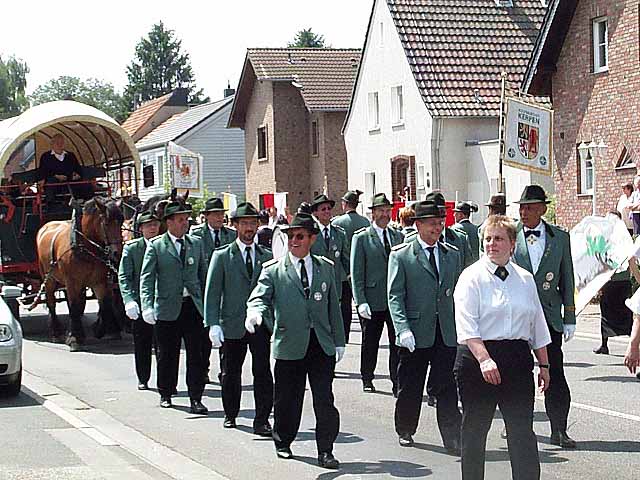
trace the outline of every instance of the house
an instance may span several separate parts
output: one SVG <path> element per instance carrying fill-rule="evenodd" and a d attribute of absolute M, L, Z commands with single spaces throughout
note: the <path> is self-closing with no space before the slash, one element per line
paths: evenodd
<path fill-rule="evenodd" d="M 234 98 L 232 89 L 227 89 L 222 100 L 189 107 L 185 106 L 179 111 L 167 116 L 164 111 L 167 107 L 175 109 L 175 105 L 162 104 L 159 108 L 151 109 L 145 103 L 140 108 L 155 111 L 151 115 L 141 116 L 137 122 L 133 122 L 131 116 L 125 123 L 131 125 L 139 124 L 137 131 L 147 132 L 135 142 L 140 155 L 143 170 L 138 187 L 139 197 L 143 200 L 157 194 L 163 193 L 173 186 L 189 189 L 191 196 L 201 196 L 205 188 L 210 193 L 230 192 L 243 199 L 245 190 L 244 149 L 244 133 L 239 129 L 228 129 L 227 124 Z M 176 162 L 182 162 L 182 169 L 188 168 L 187 179 L 193 179 L 193 183 L 184 185 L 178 181 L 177 174 L 182 171 Z M 149 129 L 149 124 L 161 118 L 165 119 Z"/>
<path fill-rule="evenodd" d="M 302 201 L 308 201 L 319 193 L 325 192 L 332 198 L 340 198 L 347 187 L 346 149 L 341 133 L 360 59 L 360 50 L 320 48 L 306 49 L 257 48 L 248 49 L 228 125 L 245 131 L 246 196 L 248 200 L 262 207 L 267 206 L 266 199 L 279 192 L 287 192 L 287 205 L 293 213 Z"/>
<path fill-rule="evenodd" d="M 135 142 L 139 140 L 170 117 L 176 114 L 187 110 L 188 106 L 187 99 L 188 93 L 188 89 L 184 88 L 179 88 L 167 94 L 143 103 L 135 109 L 127 119 L 121 125 L 129 134 Z"/>
<path fill-rule="evenodd" d="M 640 40 L 638 18 L 639 0 L 552 0 L 523 82 L 523 89 L 533 94 L 551 96 L 555 112 L 554 131 L 555 180 L 557 199 L 556 214 L 558 223 L 570 228 L 592 212 L 602 216 L 615 208 L 621 193 L 621 184 L 632 180 L 637 171 L 638 153 L 640 149 L 640 125 L 637 120 L 640 113 L 640 70 L 638 66 Z M 607 145 L 606 152 L 586 149 L 582 159 L 578 146 Z"/>
<path fill-rule="evenodd" d="M 448 200 L 470 200 L 482 205 L 498 190 L 499 151 L 498 132 L 501 91 L 501 73 L 506 72 L 508 81 L 520 84 L 546 11 L 542 0 L 515 0 L 511 3 L 499 0 L 374 0 L 365 39 L 362 58 L 344 128 L 345 143 L 347 148 L 349 188 L 364 190 L 366 199 L 382 191 L 395 200 L 420 200 L 431 190 L 441 190 Z M 513 204 L 526 184 L 537 183 L 552 189 L 552 178 L 505 166 L 504 173 L 507 200 Z M 509 213 L 515 214 L 517 205 L 511 205 Z M 488 212 L 483 206 L 480 215 Z"/>

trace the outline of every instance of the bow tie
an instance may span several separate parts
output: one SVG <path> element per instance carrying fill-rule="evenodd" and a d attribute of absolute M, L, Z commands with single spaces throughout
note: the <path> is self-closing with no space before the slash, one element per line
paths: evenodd
<path fill-rule="evenodd" d="M 525 230 L 524 234 L 525 238 L 527 238 L 532 235 L 539 238 L 541 234 L 541 232 L 536 230 Z"/>

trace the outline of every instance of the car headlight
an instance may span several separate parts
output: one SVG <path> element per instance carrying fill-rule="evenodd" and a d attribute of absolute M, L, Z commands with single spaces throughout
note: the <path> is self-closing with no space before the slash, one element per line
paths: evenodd
<path fill-rule="evenodd" d="M 10 341 L 13 337 L 13 333 L 11 327 L 7 325 L 0 325 L 0 342 L 5 342 Z"/>

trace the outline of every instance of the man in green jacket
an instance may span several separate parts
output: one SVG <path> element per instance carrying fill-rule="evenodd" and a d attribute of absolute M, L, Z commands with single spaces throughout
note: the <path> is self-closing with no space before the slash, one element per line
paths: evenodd
<path fill-rule="evenodd" d="M 126 314 L 133 322 L 133 332 L 135 365 L 138 381 L 138 390 L 147 390 L 151 371 L 152 346 L 153 342 L 153 326 L 143 321 L 140 317 L 140 300 L 139 289 L 140 277 L 143 259 L 146 248 L 152 238 L 158 235 L 160 227 L 160 221 L 150 212 L 144 212 L 138 218 L 138 225 L 143 237 L 128 241 L 124 246 L 118 273 L 119 288 L 123 299 Z"/>
<path fill-rule="evenodd" d="M 564 374 L 562 344 L 571 340 L 575 333 L 576 323 L 574 297 L 575 292 L 574 277 L 569 234 L 559 228 L 544 221 L 542 217 L 546 212 L 549 201 L 543 188 L 537 185 L 528 185 L 524 190 L 519 201 L 520 222 L 518 228 L 514 258 L 516 263 L 534 275 L 539 296 L 551 335 L 552 343 L 547 346 L 549 361 L 550 385 L 545 394 L 545 407 L 551 426 L 551 443 L 566 448 L 576 448 L 576 442 L 567 435 L 567 423 L 571 400 L 570 391 Z"/>
<path fill-rule="evenodd" d="M 473 204 L 470 202 L 458 202 L 453 210 L 453 215 L 457 222 L 452 225 L 452 228 L 463 231 L 469 240 L 469 246 L 471 249 L 471 263 L 477 262 L 480 257 L 480 240 L 478 237 L 478 226 L 471 223 L 471 212 L 478 212 L 478 206 Z"/>
<path fill-rule="evenodd" d="M 234 242 L 215 250 L 209 266 L 205 291 L 205 308 L 204 325 L 209 328 L 211 341 L 214 347 L 221 349 L 222 391 L 222 400 L 225 413 L 224 428 L 235 428 L 240 407 L 242 387 L 241 382 L 242 370 L 248 346 L 252 356 L 253 387 L 256 413 L 253 424 L 254 434 L 271 437 L 272 432 L 269 420 L 273 404 L 273 381 L 270 364 L 270 334 L 265 326 L 258 327 L 253 335 L 245 330 L 246 303 L 262 271 L 262 265 L 273 258 L 270 251 L 254 243 L 259 213 L 251 203 L 241 203 L 231 217 L 232 222 L 238 233 L 238 237 Z"/>
<path fill-rule="evenodd" d="M 171 201 L 165 208 L 164 215 L 168 232 L 153 239 L 147 247 L 142 264 L 140 282 L 140 296 L 143 321 L 155 326 L 157 345 L 157 379 L 162 408 L 172 407 L 171 397 L 177 386 L 181 340 L 185 343 L 187 363 L 186 379 L 192 414 L 207 414 L 207 409 L 201 402 L 204 386 L 203 377 L 202 340 L 204 336 L 203 319 L 203 293 L 206 277 L 207 267 L 203 249 L 200 240 L 187 234 L 192 207 Z"/>
<path fill-rule="evenodd" d="M 251 334 L 263 323 L 273 336 L 273 355 L 275 359 L 274 420 L 273 435 L 277 457 L 285 459 L 293 458 L 290 446 L 297 434 L 300 424 L 307 377 L 310 383 L 316 422 L 316 441 L 318 452 L 318 463 L 322 468 L 339 469 L 339 463 L 333 455 L 333 445 L 339 431 L 339 413 L 335 407 L 332 386 L 335 364 L 342 359 L 345 349 L 345 339 L 332 260 L 311 254 L 310 249 L 319 232 L 317 224 L 313 217 L 305 213 L 298 213 L 289 226 L 282 226 L 288 237 L 288 253 L 281 258 L 264 264 L 260 278 L 248 301 L 245 326 Z"/>
<path fill-rule="evenodd" d="M 354 295 L 361 321 L 362 336 L 361 357 L 361 375 L 363 383 L 363 391 L 372 393 L 376 391 L 373 382 L 382 330 L 386 324 L 389 341 L 389 371 L 393 395 L 397 396 L 397 380 L 398 350 L 394 328 L 389 312 L 386 295 L 388 258 L 393 246 L 403 243 L 403 234 L 388 226 L 391 219 L 392 205 L 383 192 L 374 196 L 370 207 L 373 221 L 371 226 L 361 229 L 353 236 L 350 260 Z"/>
<path fill-rule="evenodd" d="M 444 225 L 445 213 L 434 200 L 415 203 L 415 222 L 418 234 L 412 242 L 394 247 L 389 258 L 388 281 L 388 302 L 397 337 L 397 343 L 400 347 L 398 371 L 398 394 L 395 411 L 395 426 L 401 446 L 412 446 L 420 415 L 427 370 L 431 367 L 433 379 L 433 392 L 437 399 L 437 420 L 444 446 L 450 454 L 459 455 L 461 418 L 453 372 L 457 344 L 454 315 L 453 292 L 462 269 L 460 255 L 455 249 L 440 241 Z"/>

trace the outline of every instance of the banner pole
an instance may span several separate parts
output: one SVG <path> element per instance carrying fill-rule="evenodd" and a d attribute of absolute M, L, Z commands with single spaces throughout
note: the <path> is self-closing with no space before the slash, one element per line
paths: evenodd
<path fill-rule="evenodd" d="M 501 74 L 501 97 L 499 117 L 499 161 L 498 184 L 498 194 L 504 194 L 503 187 L 503 165 L 504 143 L 504 123 L 505 119 L 504 116 L 505 100 L 506 80 L 507 74 L 504 70 Z"/>

